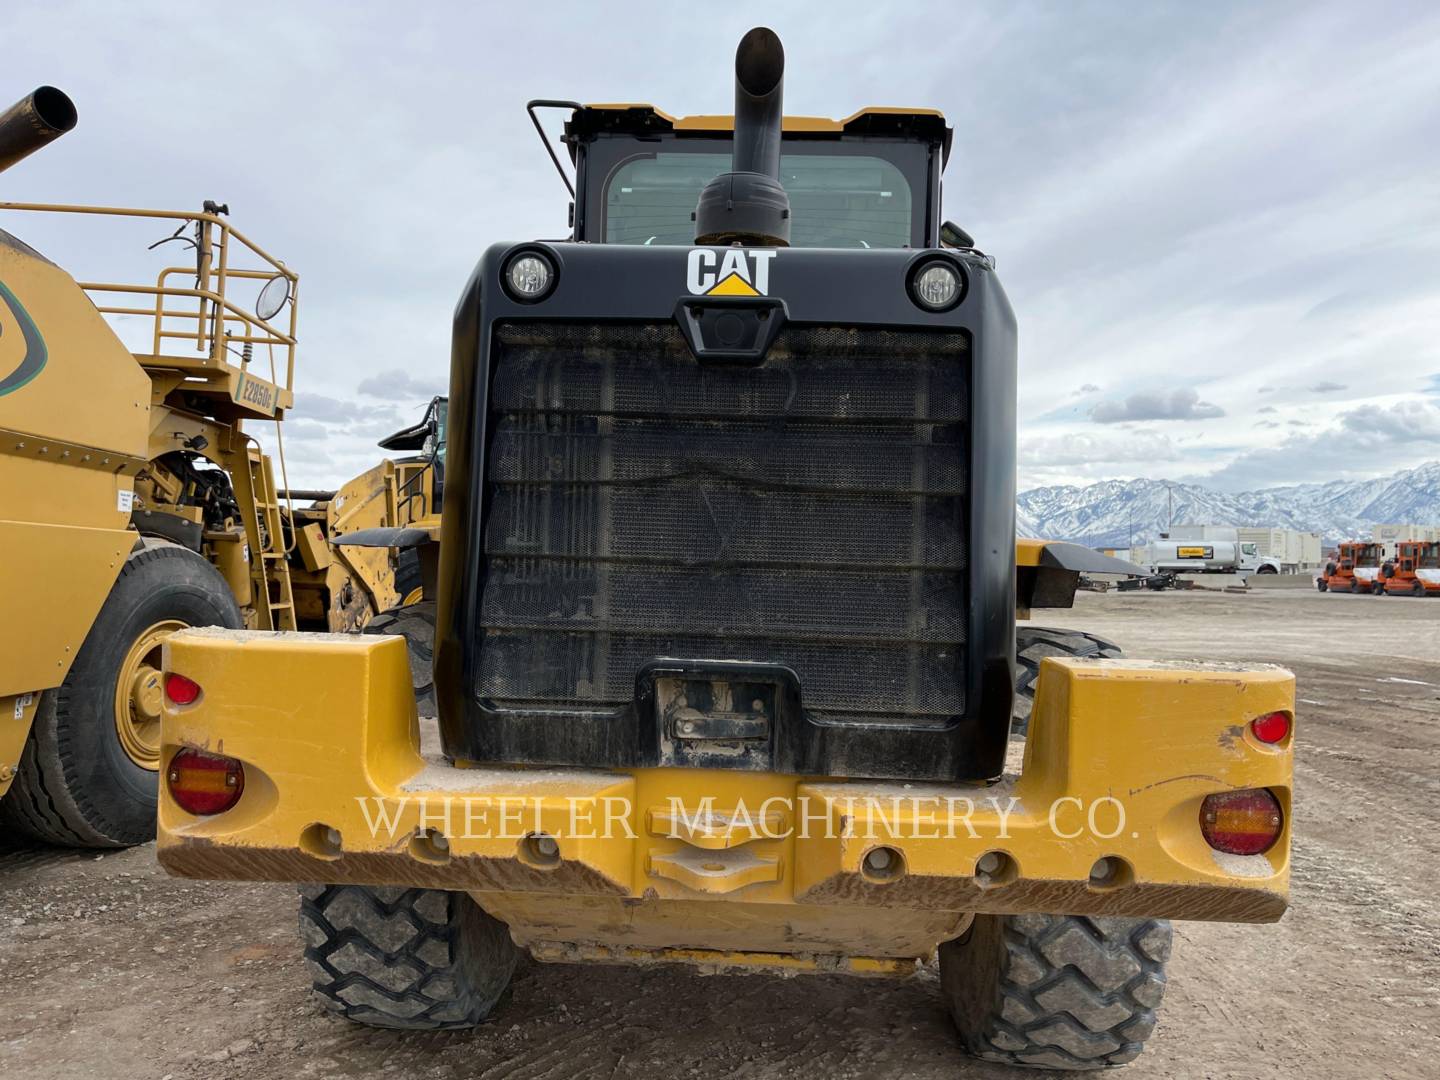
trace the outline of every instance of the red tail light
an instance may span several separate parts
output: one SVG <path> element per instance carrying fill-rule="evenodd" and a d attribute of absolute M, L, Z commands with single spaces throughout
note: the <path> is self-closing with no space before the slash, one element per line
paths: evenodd
<path fill-rule="evenodd" d="M 1278 744 L 1289 734 L 1291 725 L 1289 715 L 1284 712 L 1273 712 L 1258 717 L 1251 721 L 1251 729 L 1256 739 L 1263 743 L 1270 744 Z"/>
<path fill-rule="evenodd" d="M 1269 850 L 1280 836 L 1283 826 L 1283 814 L 1279 802 L 1271 792 L 1263 789 L 1244 789 L 1209 796 L 1203 801 L 1200 813 L 1200 827 L 1206 841 L 1214 850 L 1239 855 L 1257 855 Z"/>
<path fill-rule="evenodd" d="M 198 816 L 214 815 L 230 809 L 237 803 L 244 789 L 244 772 L 242 763 L 235 759 L 191 749 L 182 749 L 172 758 L 167 774 L 168 788 L 176 803 L 186 812 Z"/>
<path fill-rule="evenodd" d="M 186 677 L 177 673 L 171 672 L 165 676 L 165 695 L 175 705 L 189 705 L 198 699 L 201 689 L 198 684 Z"/>

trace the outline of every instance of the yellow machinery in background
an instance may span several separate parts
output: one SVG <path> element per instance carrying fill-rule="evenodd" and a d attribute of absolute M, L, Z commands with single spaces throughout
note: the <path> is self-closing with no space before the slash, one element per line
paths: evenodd
<path fill-rule="evenodd" d="M 198 624 L 277 631 L 298 627 L 289 563 L 295 538 L 284 522 L 273 464 L 245 426 L 258 421 L 277 425 L 293 401 L 298 275 L 229 224 L 226 207 L 207 202 L 202 213 L 0 202 L 0 549 L 4 552 L 0 618 L 6 634 L 0 672 L 0 825 L 36 838 L 80 846 L 120 846 L 153 838 L 159 743 L 161 645 L 173 630 Z M 187 252 L 146 281 L 77 280 L 8 230 L 31 232 L 80 220 L 109 251 L 127 224 L 151 222 L 164 233 L 156 248 Z M 60 90 L 44 86 L 0 116 L 0 171 L 74 127 L 76 108 Z"/>
<path fill-rule="evenodd" d="M 310 503 L 287 511 L 296 536 L 290 556 L 290 571 L 300 628 L 348 632 L 366 629 L 378 615 L 419 602 L 433 591 L 443 482 L 446 399 L 438 396 L 430 402 L 419 422 L 380 441 L 382 449 L 414 452 L 409 456 L 385 460 L 332 491 L 294 489 L 285 493 L 292 501 Z"/>

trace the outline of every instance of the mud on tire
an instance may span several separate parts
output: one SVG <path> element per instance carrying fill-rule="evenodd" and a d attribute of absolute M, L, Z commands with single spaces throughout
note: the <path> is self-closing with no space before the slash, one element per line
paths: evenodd
<path fill-rule="evenodd" d="M 432 717 L 437 715 L 433 673 L 433 661 L 437 602 L 426 600 L 380 613 L 366 625 L 362 632 L 366 634 L 403 636 L 406 642 L 417 709 L 421 717 Z"/>
<path fill-rule="evenodd" d="M 492 1013 L 508 986 L 518 956 L 506 926 L 488 915 L 467 894 L 435 890 L 341 885 L 302 886 L 299 924 L 314 990 L 328 1009 L 358 1023 L 387 1028 L 427 1030 L 466 1028 L 478 1024 Z"/>
<path fill-rule="evenodd" d="M 1032 709 L 1041 662 L 1046 656 L 1088 658 L 1118 658 L 1124 654 L 1118 645 L 1100 637 L 1075 630 L 1026 626 L 1016 626 L 1016 690 L 1013 709 L 1014 724 L 1012 728 L 1012 735 L 1026 735 Z"/>
<path fill-rule="evenodd" d="M 1157 920 L 1024 914 L 1011 916 L 977 915 L 967 936 L 940 946 L 941 988 L 966 1050 L 978 1058 L 1013 1065 L 1059 1069 L 1096 1069 L 1133 1061 L 1153 1031 L 1166 984 L 1165 965 L 1171 952 L 1172 932 L 1169 921 Z"/>

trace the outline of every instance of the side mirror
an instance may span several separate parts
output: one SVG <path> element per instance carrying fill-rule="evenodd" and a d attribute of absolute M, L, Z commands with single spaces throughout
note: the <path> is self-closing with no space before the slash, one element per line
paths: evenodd
<path fill-rule="evenodd" d="M 953 222 L 947 220 L 940 226 L 940 242 L 945 246 L 958 249 L 973 249 L 975 245 L 973 237 Z"/>
<path fill-rule="evenodd" d="M 261 320 L 268 322 L 278 314 L 290 298 L 291 288 L 290 278 L 283 274 L 277 274 L 265 284 L 256 300 L 255 313 Z"/>

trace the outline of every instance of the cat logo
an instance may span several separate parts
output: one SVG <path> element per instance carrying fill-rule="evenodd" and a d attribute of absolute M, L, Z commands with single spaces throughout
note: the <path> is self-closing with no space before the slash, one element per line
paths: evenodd
<path fill-rule="evenodd" d="M 48 353 L 44 340 L 33 320 L 14 294 L 0 282 L 0 397 L 16 391 L 32 380 L 46 365 Z"/>
<path fill-rule="evenodd" d="M 735 296 L 760 296 L 768 294 L 769 264 L 778 252 L 774 250 L 761 250 L 694 248 L 688 253 L 687 288 L 692 295 Z"/>

